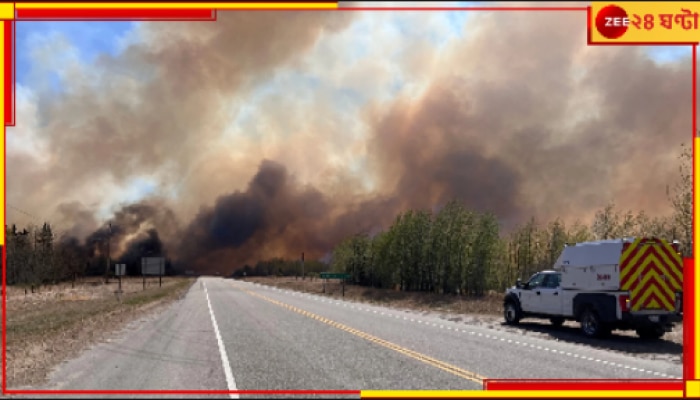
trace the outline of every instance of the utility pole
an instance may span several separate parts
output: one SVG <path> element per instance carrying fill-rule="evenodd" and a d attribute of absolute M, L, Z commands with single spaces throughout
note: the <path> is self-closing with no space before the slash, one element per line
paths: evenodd
<path fill-rule="evenodd" d="M 105 283 L 109 285 L 109 274 L 111 263 L 110 249 L 111 245 L 111 223 L 112 222 L 108 223 L 108 234 L 107 239 L 108 243 L 107 250 L 107 265 L 105 271 Z"/>
<path fill-rule="evenodd" d="M 301 253 L 301 258 L 302 276 L 302 280 L 306 279 L 305 278 L 304 263 L 304 252 Z"/>

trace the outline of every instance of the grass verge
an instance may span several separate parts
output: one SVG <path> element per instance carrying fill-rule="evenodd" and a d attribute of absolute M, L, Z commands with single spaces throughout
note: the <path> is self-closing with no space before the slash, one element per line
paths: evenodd
<path fill-rule="evenodd" d="M 325 284 L 325 290 L 323 280 L 317 278 L 312 280 L 292 277 L 248 277 L 243 280 L 296 291 L 328 296 L 334 298 L 343 298 L 348 300 L 389 306 L 395 308 L 400 308 L 418 311 L 435 311 L 448 313 L 502 316 L 503 298 L 503 293 L 490 293 L 480 297 L 470 297 L 420 292 L 410 292 L 386 289 L 371 288 L 355 285 L 345 285 L 344 295 L 341 284 L 332 280 Z"/>
<path fill-rule="evenodd" d="M 36 386 L 44 381 L 54 366 L 76 354 L 90 345 L 101 341 L 110 333 L 118 330 L 133 320 L 154 309 L 168 304 L 183 296 L 194 282 L 195 278 L 169 278 L 164 280 L 162 287 L 152 285 L 143 290 L 135 280 L 125 282 L 120 302 L 114 293 L 115 286 L 104 285 L 97 288 L 85 285 L 79 286 L 76 290 L 59 287 L 35 296 L 10 296 L 7 301 L 7 386 L 11 389 L 23 386 Z"/>

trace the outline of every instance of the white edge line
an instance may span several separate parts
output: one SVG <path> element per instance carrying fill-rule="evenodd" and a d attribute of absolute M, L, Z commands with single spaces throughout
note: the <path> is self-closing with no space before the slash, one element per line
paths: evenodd
<path fill-rule="evenodd" d="M 237 391 L 235 382 L 228 359 L 225 348 L 218 327 L 209 297 L 207 288 L 205 283 L 203 282 L 204 289 L 212 322 L 214 329 L 222 362 L 225 375 L 229 391 Z M 230 398 L 234 399 L 238 399 L 240 395 L 233 393 L 229 394 Z"/>

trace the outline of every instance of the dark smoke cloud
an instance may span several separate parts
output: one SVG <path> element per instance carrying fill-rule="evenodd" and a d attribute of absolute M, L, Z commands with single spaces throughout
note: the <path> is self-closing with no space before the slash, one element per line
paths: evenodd
<path fill-rule="evenodd" d="M 107 184 L 128 185 L 132 176 L 152 173 L 165 188 L 176 184 L 195 189 L 200 178 L 195 167 L 209 156 L 211 143 L 219 137 L 227 120 L 224 102 L 243 98 L 253 86 L 273 76 L 278 68 L 297 59 L 321 37 L 345 27 L 353 19 L 349 13 L 266 13 L 227 12 L 219 15 L 216 23 L 145 23 L 138 29 L 141 41 L 131 44 L 117 57 L 104 55 L 86 72 L 81 65 L 65 66 L 66 91 L 60 94 L 43 91 L 36 101 L 38 105 L 35 135 L 44 142 L 47 152 L 58 155 L 39 162 L 33 153 L 11 152 L 8 157 L 8 203 L 23 204 L 29 209 L 52 213 L 43 217 L 63 217 L 59 224 L 69 225 L 74 216 L 54 212 L 57 200 L 103 202 Z M 197 192 L 205 201 L 220 193 L 217 188 L 199 186 Z M 198 207 L 202 198 L 181 200 L 180 208 L 188 210 Z M 32 121 L 25 120 L 17 123 L 31 125 Z"/>
<path fill-rule="evenodd" d="M 372 120 L 374 128 L 371 146 L 374 164 L 378 170 L 383 172 L 383 186 L 391 188 L 402 208 L 432 208 L 453 199 L 462 200 L 475 210 L 493 212 L 505 219 L 519 216 L 522 211 L 518 197 L 520 174 L 501 159 L 484 154 L 483 140 L 465 140 L 465 132 L 474 128 L 476 116 L 472 114 L 469 100 L 455 89 L 431 86 L 418 107 L 397 102 L 391 109 Z M 387 209 L 387 213 L 395 213 L 393 209 Z"/>
<path fill-rule="evenodd" d="M 179 256 L 180 261 L 189 264 L 195 264 L 202 269 L 213 258 L 226 259 L 233 267 L 240 266 L 242 262 L 253 262 L 258 258 L 266 258 L 266 252 L 288 254 L 299 252 L 327 248 L 333 244 L 323 236 L 330 210 L 327 201 L 319 191 L 312 187 L 299 187 L 284 166 L 272 161 L 264 160 L 245 191 L 238 191 L 218 198 L 214 206 L 202 208 L 183 233 Z"/>
<path fill-rule="evenodd" d="M 141 257 L 162 257 L 169 258 L 169 254 L 166 250 L 162 242 L 156 229 L 152 228 L 129 241 L 126 250 L 117 258 L 117 262 L 126 264 L 127 275 L 140 275 Z"/>
<path fill-rule="evenodd" d="M 359 232 L 377 232 L 408 207 L 433 209 L 454 198 L 477 210 L 495 212 L 508 228 L 534 215 L 541 221 L 561 216 L 565 221 L 585 220 L 612 199 L 625 208 L 661 215 L 670 211 L 665 188 L 676 181 L 678 147 L 691 139 L 691 61 L 663 64 L 652 61 L 639 47 L 586 47 L 585 12 L 480 13 L 465 26 L 466 37 L 440 48 L 429 41 L 376 35 L 378 53 L 353 65 L 340 62 L 344 49 L 327 43 L 354 43 L 349 39 L 327 42 L 345 34 L 351 21 L 373 17 L 377 28 L 390 13 L 221 13 L 217 23 L 147 24 L 140 31 L 141 42 L 133 44 L 121 55 L 99 59 L 93 81 L 78 80 L 78 72 L 67 71 L 70 89 L 63 95 L 40 94 L 41 120 L 33 125 L 36 133 L 58 156 L 38 164 L 31 152 L 8 149 L 8 201 L 33 210 L 50 210 L 71 235 L 92 240 L 105 236 L 105 218 L 98 216 L 108 185 L 127 186 L 136 175 L 152 176 L 162 197 L 124 205 L 111 217 L 115 256 L 134 261 L 149 245 L 190 269 L 227 272 L 246 263 L 273 257 L 323 257 L 342 237 Z M 308 101 L 295 86 L 280 86 L 276 95 L 261 103 L 253 120 L 234 139 L 221 136 L 257 86 L 272 81 L 289 69 L 302 74 L 323 74 Z M 358 112 L 337 106 L 337 91 L 353 85 L 366 90 L 395 79 L 407 86 L 392 96 L 371 98 Z M 416 23 L 416 30 L 437 23 L 424 13 L 407 13 L 400 16 Z M 363 160 L 362 173 L 352 172 L 347 160 Z M 225 143 L 229 140 L 245 150 L 233 155 Z M 364 133 L 355 132 L 352 124 L 363 125 Z M 371 190 L 362 189 L 369 178 L 374 184 Z M 252 140 L 247 130 L 260 135 Z"/>

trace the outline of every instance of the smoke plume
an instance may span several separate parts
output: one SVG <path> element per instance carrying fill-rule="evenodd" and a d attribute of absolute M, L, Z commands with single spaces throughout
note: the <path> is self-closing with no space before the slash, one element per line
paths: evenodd
<path fill-rule="evenodd" d="M 216 23 L 143 23 L 131 34 L 118 55 L 102 55 L 90 65 L 75 59 L 59 66 L 37 64 L 37 77 L 57 67 L 64 89 L 18 87 L 17 128 L 7 130 L 7 202 L 55 224 L 66 234 L 93 244 L 109 236 L 115 257 L 135 261 L 145 252 L 166 254 L 188 269 L 210 272 L 274 257 L 321 257 L 347 235 L 386 228 L 399 212 L 412 208 L 434 209 L 454 198 L 473 209 L 497 214 L 507 229 L 533 216 L 539 219 L 587 220 L 608 201 L 656 215 L 670 212 L 665 189 L 676 181 L 679 146 L 691 140 L 691 55 L 680 61 L 657 62 L 642 47 L 586 46 L 586 12 L 476 12 L 453 29 L 455 15 L 444 12 L 221 12 Z M 150 194 L 133 201 L 131 192 L 146 181 Z M 23 215 L 8 213 L 8 222 L 22 222 Z M 65 47 L 46 48 L 45 58 Z"/>

